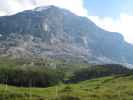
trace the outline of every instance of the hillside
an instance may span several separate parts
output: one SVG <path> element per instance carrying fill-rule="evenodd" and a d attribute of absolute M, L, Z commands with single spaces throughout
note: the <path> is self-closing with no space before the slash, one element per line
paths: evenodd
<path fill-rule="evenodd" d="M 96 65 L 92 65 L 87 63 L 67 63 L 63 61 L 59 60 L 53 60 L 45 58 L 46 59 L 14 59 L 4 58 L 0 58 L 0 83 L 3 84 L 13 85 L 23 87 L 29 87 L 27 86 L 36 87 L 47 87 L 59 84 L 60 83 L 71 83 L 78 82 L 90 79 L 92 79 L 100 77 L 110 76 L 114 75 L 127 74 L 132 73 L 132 70 L 125 67 L 125 66 L 117 64 Z"/>
<path fill-rule="evenodd" d="M 84 81 L 77 84 L 69 84 L 67 85 L 61 84 L 57 86 L 46 88 L 21 88 L 3 85 L 0 85 L 0 99 L 3 100 L 133 100 L 133 79 L 133 75 L 129 75 L 125 76 L 116 76 L 101 78 L 99 78 L 87 81 Z"/>
<path fill-rule="evenodd" d="M 69 64 L 62 61 L 47 59 L 15 59 L 17 60 L 6 58 L 0 58 L 0 100 L 120 100 L 132 100 L 133 98 L 132 90 L 133 86 L 133 76 L 132 71 L 121 65 L 115 64 L 96 65 L 92 65 L 85 63 L 76 64 L 74 63 L 69 63 Z M 68 84 L 66 80 L 68 80 Z M 76 83 L 72 83 L 76 81 Z M 56 68 L 54 67 L 59 66 Z M 13 85 L 15 86 L 10 86 Z"/>
<path fill-rule="evenodd" d="M 133 45 L 132 45 L 128 43 L 124 40 L 123 36 L 118 33 L 114 32 L 109 32 L 102 29 L 95 25 L 92 21 L 87 18 L 79 16 L 76 15 L 67 10 L 63 9 L 53 6 L 49 6 L 47 7 L 39 7 L 35 9 L 22 12 L 19 13 L 15 15 L 10 16 L 6 16 L 0 17 L 0 55 L 2 56 L 6 56 L 16 58 L 44 57 L 48 57 L 54 59 L 63 59 L 67 62 L 71 62 L 72 61 L 77 62 L 82 61 L 80 62 L 99 63 L 116 63 L 133 64 Z"/>

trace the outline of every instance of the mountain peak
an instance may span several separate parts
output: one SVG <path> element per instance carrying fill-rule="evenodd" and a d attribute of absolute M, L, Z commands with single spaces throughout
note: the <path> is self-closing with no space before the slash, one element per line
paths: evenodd
<path fill-rule="evenodd" d="M 47 6 L 41 6 L 34 9 L 33 11 L 35 11 L 39 12 L 44 11 L 48 9 L 55 9 L 56 8 L 57 10 L 58 7 L 51 5 Z"/>

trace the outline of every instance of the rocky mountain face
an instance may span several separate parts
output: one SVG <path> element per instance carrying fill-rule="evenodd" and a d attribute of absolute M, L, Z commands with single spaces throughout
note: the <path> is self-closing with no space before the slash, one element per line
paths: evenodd
<path fill-rule="evenodd" d="M 77 16 L 74 14 L 64 9 L 59 8 L 54 6 L 50 6 L 46 7 L 39 7 L 33 10 L 29 10 L 16 14 L 16 15 L 0 17 L 0 55 L 3 56 L 9 56 L 17 58 L 26 57 L 47 57 L 55 59 L 66 59 L 72 61 L 70 60 L 75 59 L 78 61 L 79 59 L 92 63 L 124 63 L 133 64 L 133 45 L 129 44 L 124 41 L 123 36 L 118 33 L 105 31 L 94 24 L 93 22 L 88 19 L 84 17 Z"/>

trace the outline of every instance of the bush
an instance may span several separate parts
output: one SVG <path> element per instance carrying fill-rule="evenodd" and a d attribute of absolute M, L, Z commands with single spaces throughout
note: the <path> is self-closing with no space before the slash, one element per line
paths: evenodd
<path fill-rule="evenodd" d="M 63 92 L 72 92 L 72 87 L 71 86 L 67 86 L 65 87 L 60 91 Z"/>

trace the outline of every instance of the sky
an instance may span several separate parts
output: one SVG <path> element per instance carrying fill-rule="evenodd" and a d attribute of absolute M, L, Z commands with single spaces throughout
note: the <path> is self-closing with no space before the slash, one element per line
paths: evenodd
<path fill-rule="evenodd" d="M 106 30 L 114 32 L 118 32 L 122 34 L 127 42 L 132 43 L 133 45 L 133 27 L 132 29 L 133 23 L 133 0 L 84 0 L 84 5 L 87 10 L 88 10 L 88 14 L 89 18 L 99 26 Z"/>
<path fill-rule="evenodd" d="M 126 41 L 133 44 L 133 27 L 132 29 L 133 23 L 133 8 L 132 3 L 133 5 L 133 0 L 0 0 L 0 16 L 9 15 L 15 14 L 15 13 L 23 11 L 23 10 L 32 9 L 36 7 L 41 6 L 54 5 L 63 8 L 65 8 L 71 11 L 76 14 L 81 16 L 85 16 L 92 20 L 94 22 L 100 27 L 106 30 L 113 32 L 117 32 L 121 33 L 124 37 Z"/>

